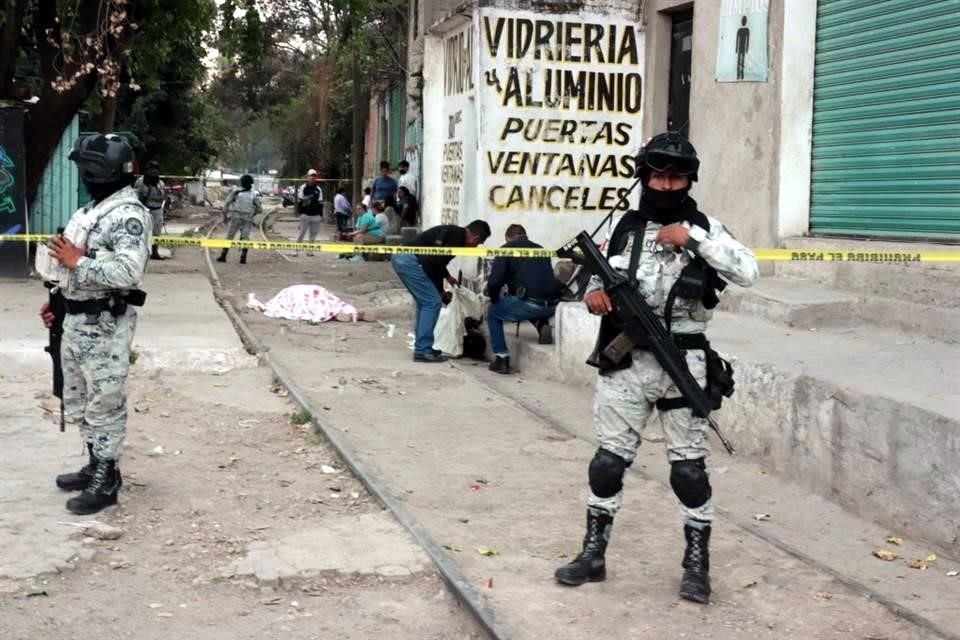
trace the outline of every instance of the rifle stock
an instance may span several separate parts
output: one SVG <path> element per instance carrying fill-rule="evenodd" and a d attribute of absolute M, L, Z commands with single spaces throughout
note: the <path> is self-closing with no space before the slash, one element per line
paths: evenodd
<path fill-rule="evenodd" d="M 613 304 L 615 314 L 623 327 L 623 332 L 636 344 L 648 344 L 657 361 L 669 376 L 688 403 L 694 416 L 705 418 L 728 452 L 733 455 L 736 451 L 722 433 L 718 424 L 709 416 L 712 405 L 709 397 L 689 371 L 684 352 L 678 348 L 671 335 L 628 278 L 613 268 L 597 247 L 590 235 L 583 231 L 557 252 L 560 257 L 570 258 L 579 263 L 603 281 L 604 287 Z"/>

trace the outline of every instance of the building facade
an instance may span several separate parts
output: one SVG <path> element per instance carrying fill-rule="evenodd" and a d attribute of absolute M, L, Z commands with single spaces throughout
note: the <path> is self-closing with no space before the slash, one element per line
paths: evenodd
<path fill-rule="evenodd" d="M 955 71 L 960 49 L 960 0 L 858 2 L 854 0 L 678 0 L 555 2 L 475 2 L 460 4 L 413 0 L 406 128 L 423 138 L 404 144 L 422 169 L 424 226 L 484 218 L 498 238 L 509 223 L 520 223 L 543 245 L 557 247 L 582 229 L 592 230 L 610 210 L 628 207 L 623 196 L 633 182 L 634 154 L 648 136 L 668 128 L 686 131 L 701 155 L 702 171 L 692 193 L 704 211 L 723 219 L 742 240 L 755 247 L 777 246 L 790 238 L 809 235 L 950 241 L 960 240 L 960 78 Z M 626 200 L 635 205 L 636 190 Z"/>

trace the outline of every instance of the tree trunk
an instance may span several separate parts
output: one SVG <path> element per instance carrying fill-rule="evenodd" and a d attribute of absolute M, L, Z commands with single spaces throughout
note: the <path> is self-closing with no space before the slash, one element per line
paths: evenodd
<path fill-rule="evenodd" d="M 97 130 L 102 133 L 109 133 L 113 131 L 117 112 L 118 100 L 116 96 L 110 97 L 101 97 L 101 110 L 97 122 Z"/>
<path fill-rule="evenodd" d="M 22 98 L 27 96 L 19 96 L 15 95 L 14 79 L 20 46 L 20 33 L 28 0 L 0 0 L 2 8 L 0 12 L 3 22 L 0 28 L 0 98 Z"/>
<path fill-rule="evenodd" d="M 361 115 L 368 113 L 370 109 L 364 108 L 360 83 L 360 77 L 358 55 L 356 49 L 352 55 L 352 95 L 353 101 L 351 158 L 352 170 L 353 202 L 358 203 L 362 200 L 363 192 L 362 186 L 363 174 L 363 141 L 364 128 Z"/>
<path fill-rule="evenodd" d="M 27 202 L 31 204 L 35 197 L 47 165 L 64 132 L 85 101 L 94 90 L 99 79 L 96 70 L 85 74 L 78 73 L 77 65 L 64 62 L 61 50 L 62 37 L 56 0 L 40 0 L 33 16 L 34 36 L 40 55 L 40 73 L 44 83 L 39 100 L 30 111 L 25 127 L 26 159 L 26 188 Z M 75 32 L 88 33 L 97 31 L 102 0 L 78 0 L 75 11 L 82 23 L 74 26 Z M 119 31 L 99 36 L 110 39 L 111 50 L 120 51 L 123 40 L 130 34 L 125 24 Z M 58 76 L 76 80 L 70 87 L 62 92 L 58 92 L 50 85 Z M 96 58 L 92 55 L 84 57 Z"/>

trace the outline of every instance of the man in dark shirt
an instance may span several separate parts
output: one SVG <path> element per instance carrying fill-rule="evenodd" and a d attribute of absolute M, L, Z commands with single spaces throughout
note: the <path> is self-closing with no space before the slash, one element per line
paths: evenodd
<path fill-rule="evenodd" d="M 395 254 L 391 260 L 393 268 L 415 300 L 415 329 L 414 362 L 442 362 L 447 359 L 433 348 L 435 326 L 443 303 L 444 280 L 456 285 L 457 280 L 448 272 L 447 266 L 454 256 L 450 255 L 429 255 Z M 441 225 L 430 228 L 416 236 L 408 246 L 439 247 L 474 247 L 484 242 L 490 235 L 490 227 L 485 221 L 476 220 L 464 227 L 453 225 Z"/>
<path fill-rule="evenodd" d="M 380 175 L 371 183 L 373 201 L 379 201 L 383 202 L 385 208 L 392 207 L 396 210 L 396 194 L 398 187 L 398 183 L 391 175 L 390 162 L 384 161 L 380 163 Z"/>
<path fill-rule="evenodd" d="M 549 321 L 553 316 L 561 294 L 562 284 L 555 278 L 550 258 L 495 258 L 487 285 L 487 293 L 492 303 L 488 310 L 487 319 L 491 341 L 491 346 L 495 359 L 489 366 L 490 370 L 502 374 L 512 373 L 504 332 L 503 323 L 529 320 L 537 327 L 541 344 L 552 343 Z M 543 248 L 527 238 L 525 229 L 520 224 L 512 224 L 507 228 L 505 248 Z M 502 290 L 505 285 L 509 295 L 502 295 Z"/>
<path fill-rule="evenodd" d="M 398 213 L 401 219 L 403 226 L 416 226 L 418 217 L 419 207 L 416 197 L 411 193 L 407 187 L 400 186 L 397 191 L 398 199 L 397 205 L 398 207 Z"/>

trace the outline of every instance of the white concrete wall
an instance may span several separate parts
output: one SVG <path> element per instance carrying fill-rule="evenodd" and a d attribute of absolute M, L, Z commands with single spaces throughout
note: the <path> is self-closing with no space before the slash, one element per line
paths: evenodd
<path fill-rule="evenodd" d="M 816 32 L 816 3 L 808 0 L 785 0 L 783 22 L 790 27 L 783 30 L 783 45 L 780 71 L 781 77 L 790 80 L 781 84 L 780 115 L 780 156 L 777 219 L 777 237 L 802 236 L 809 230 L 814 64 Z"/>
<path fill-rule="evenodd" d="M 475 22 L 478 30 L 478 105 L 477 212 L 489 222 L 499 243 L 508 224 L 521 223 L 533 239 L 547 246 L 559 246 L 585 228 L 591 230 L 620 201 L 619 197 L 633 181 L 636 152 L 643 140 L 641 129 L 643 86 L 644 35 L 635 21 L 589 12 L 550 15 L 523 11 L 482 8 Z M 586 89 L 579 97 L 563 98 L 572 80 L 586 82 Z M 607 89 L 602 99 L 600 87 Z"/>
<path fill-rule="evenodd" d="M 488 220 L 494 233 L 489 245 L 500 245 L 508 224 L 523 223 L 532 238 L 546 246 L 558 246 L 585 228 L 592 230 L 632 182 L 634 156 L 645 135 L 640 131 L 643 110 L 645 38 L 637 19 L 637 2 L 587 2 L 587 8 L 575 13 L 549 13 L 549 7 L 536 12 L 502 8 L 506 3 L 469 10 L 432 27 L 426 37 L 423 59 L 423 211 L 424 226 L 448 222 L 466 223 L 477 218 Z M 463 63 L 448 42 L 462 33 L 464 19 L 469 21 L 472 32 L 471 91 L 449 93 L 445 68 Z M 589 99 L 554 100 L 558 81 L 565 81 L 569 77 L 616 87 L 613 100 Z M 452 165 L 457 161 L 449 144 L 461 142 L 463 179 L 458 185 Z M 455 220 L 451 209 L 459 201 L 459 217 Z M 598 46 L 588 46 L 585 41 L 592 38 Z M 539 47 L 534 40 L 538 33 L 542 37 Z M 529 40 L 530 46 L 514 46 Z M 459 187 L 459 200 L 452 196 Z"/>
<path fill-rule="evenodd" d="M 572 153 L 576 164 L 583 156 L 610 153 L 626 158 L 648 136 L 666 127 L 671 12 L 694 7 L 693 66 L 691 94 L 691 136 L 703 160 L 701 179 L 692 192 L 703 210 L 723 220 L 748 246 L 777 246 L 784 237 L 804 235 L 808 229 L 813 70 L 816 17 L 816 0 L 770 0 L 768 24 L 768 81 L 719 83 L 714 79 L 720 0 L 595 0 L 579 3 L 535 3 L 516 0 L 464 3 L 418 0 L 424 22 L 422 179 L 425 226 L 441 222 L 442 192 L 438 185 L 450 114 L 460 109 L 464 135 L 472 124 L 477 136 L 474 150 L 464 146 L 464 181 L 459 222 L 487 218 L 498 244 L 506 226 L 516 221 L 526 226 L 532 238 L 547 246 L 558 246 L 581 228 L 592 228 L 604 215 L 588 208 L 617 200 L 608 196 L 631 181 L 608 171 L 600 175 L 545 175 L 542 166 L 533 171 L 530 162 L 539 153 Z M 483 28 L 484 16 L 633 26 L 644 47 L 636 65 L 538 60 L 532 51 L 518 59 L 490 51 Z M 642 69 L 642 107 L 639 113 L 615 113 L 519 105 L 517 99 L 503 100 L 512 67 L 517 69 L 522 99 L 535 103 L 544 89 L 544 70 L 555 68 L 626 73 Z M 472 103 L 443 96 L 443 37 L 472 23 L 474 43 Z M 583 144 L 586 120 L 629 125 L 629 140 L 603 139 L 598 145 Z M 532 142 L 512 130 L 515 122 L 553 128 Z M 557 128 L 570 134 L 566 120 L 577 122 L 569 142 L 549 142 L 558 137 Z M 530 202 L 530 188 L 548 190 L 548 203 Z"/>
<path fill-rule="evenodd" d="M 702 210 L 723 220 L 749 247 L 775 247 L 783 236 L 806 234 L 809 211 L 810 130 L 811 126 L 816 0 L 770 0 L 768 22 L 768 80 L 764 82 L 716 82 L 715 74 L 721 1 L 697 0 L 694 4 L 693 62 L 690 110 L 690 135 L 702 159 L 700 179 L 692 191 Z M 671 12 L 691 6 L 685 0 L 650 0 L 645 7 L 648 37 L 647 87 L 644 126 L 655 132 L 666 128 Z"/>

